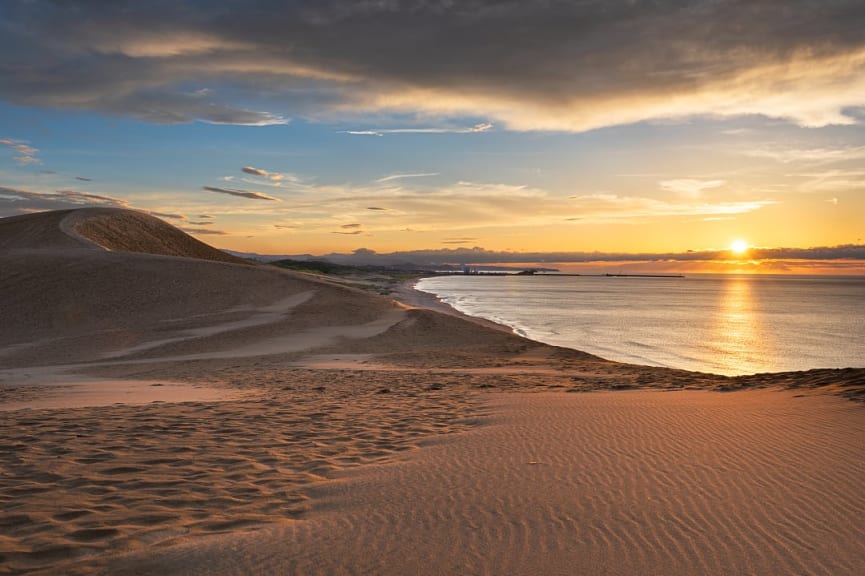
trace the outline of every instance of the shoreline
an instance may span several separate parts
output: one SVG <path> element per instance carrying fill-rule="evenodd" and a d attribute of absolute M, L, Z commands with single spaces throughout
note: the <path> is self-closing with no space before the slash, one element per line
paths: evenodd
<path fill-rule="evenodd" d="M 721 364 L 713 364 L 704 357 L 683 355 L 678 352 L 668 352 L 682 349 L 674 347 L 657 347 L 655 357 L 651 357 L 626 349 L 619 350 L 614 343 L 605 340 L 606 346 L 595 347 L 591 351 L 566 343 L 560 343 L 536 339 L 522 330 L 503 323 L 460 311 L 434 294 L 417 289 L 416 284 L 424 279 L 436 277 L 436 275 L 425 275 L 401 283 L 390 295 L 396 300 L 409 305 L 426 308 L 465 319 L 485 326 L 497 328 L 541 344 L 592 355 L 611 362 L 637 367 L 656 368 L 710 375 L 733 379 L 752 379 L 819 371 L 865 370 L 865 365 L 834 363 L 822 364 L 818 362 L 797 365 L 785 357 L 772 362 L 755 363 L 752 358 L 744 358 L 741 368 L 733 369 Z M 537 276 L 573 276 L 590 277 L 594 275 L 538 274 Z M 700 361 L 699 365 L 688 364 L 688 360 Z M 621 275 L 606 274 L 599 276 L 616 277 Z M 674 276 L 649 276 L 653 277 L 670 278 Z M 686 360 L 678 365 L 675 359 Z M 807 358 L 816 359 L 816 355 L 812 354 Z M 450 275 L 439 275 L 444 278 Z"/>
<path fill-rule="evenodd" d="M 416 288 L 417 283 L 423 279 L 436 276 L 424 276 L 400 282 L 388 296 L 401 304 L 412 308 L 419 308 L 431 310 L 466 320 L 479 325 L 517 335 L 519 335 L 512 327 L 483 318 L 466 314 L 446 303 L 433 294 Z"/>

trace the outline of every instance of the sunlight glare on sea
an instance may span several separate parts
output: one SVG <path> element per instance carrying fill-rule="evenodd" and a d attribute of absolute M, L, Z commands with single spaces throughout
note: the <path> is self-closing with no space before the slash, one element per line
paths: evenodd
<path fill-rule="evenodd" d="M 431 293 L 466 314 L 486 318 L 509 326 L 522 335 L 551 344 L 578 349 L 613 360 L 731 375 L 781 371 L 865 366 L 865 277 L 799 276 L 695 275 L 684 278 L 665 278 L 537 275 L 533 276 L 446 276 L 422 279 L 416 288 Z"/>

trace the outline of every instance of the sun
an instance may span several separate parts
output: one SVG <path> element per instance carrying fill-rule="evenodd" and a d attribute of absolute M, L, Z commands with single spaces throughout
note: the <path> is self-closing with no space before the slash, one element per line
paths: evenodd
<path fill-rule="evenodd" d="M 743 254 L 748 251 L 749 246 L 747 242 L 741 239 L 737 239 L 732 242 L 730 246 L 730 251 L 734 253 L 739 255 Z"/>

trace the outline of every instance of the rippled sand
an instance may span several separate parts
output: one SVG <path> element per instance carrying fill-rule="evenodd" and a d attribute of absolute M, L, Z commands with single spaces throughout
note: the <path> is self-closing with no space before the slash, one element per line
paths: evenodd
<path fill-rule="evenodd" d="M 581 394 L 497 394 L 484 397 L 480 427 L 446 437 L 389 463 L 369 465 L 309 489 L 313 511 L 304 519 L 239 537 L 219 537 L 124 558 L 112 565 L 111 573 L 124 574 L 681 574 L 861 574 L 865 569 L 865 490 L 865 420 L 860 407 L 833 397 L 806 398 L 774 390 L 731 393 L 634 391 Z"/>

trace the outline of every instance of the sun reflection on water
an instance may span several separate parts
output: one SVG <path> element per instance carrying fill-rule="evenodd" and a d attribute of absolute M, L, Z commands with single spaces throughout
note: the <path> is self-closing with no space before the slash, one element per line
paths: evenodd
<path fill-rule="evenodd" d="M 734 373 L 751 372 L 757 369 L 767 352 L 771 347 L 771 338 L 763 329 L 759 316 L 756 312 L 756 296 L 752 280 L 747 277 L 731 277 L 726 279 L 720 296 L 718 310 L 711 335 L 712 344 L 718 354 L 717 361 L 725 371 Z"/>

